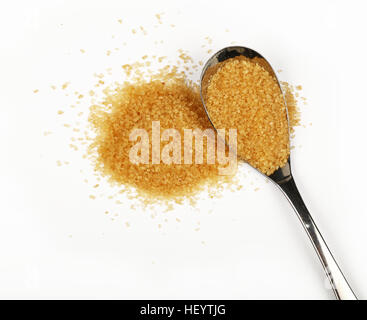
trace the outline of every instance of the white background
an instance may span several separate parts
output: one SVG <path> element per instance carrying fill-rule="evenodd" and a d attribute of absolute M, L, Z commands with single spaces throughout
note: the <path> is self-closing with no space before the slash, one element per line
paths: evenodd
<path fill-rule="evenodd" d="M 132 210 L 127 199 L 120 205 L 106 198 L 88 199 L 94 191 L 90 163 L 68 147 L 71 132 L 61 124 L 76 121 L 69 106 L 71 98 L 49 88 L 70 81 L 73 89 L 88 91 L 94 81 L 93 74 L 109 67 L 119 71 L 121 65 L 147 54 L 173 56 L 180 47 L 198 60 L 208 59 L 206 35 L 214 39 L 210 47 L 215 51 L 234 43 L 255 49 L 267 57 L 276 70 L 283 69 L 279 79 L 303 86 L 308 105 L 301 105 L 303 126 L 297 130 L 292 156 L 294 175 L 306 203 L 350 283 L 360 298 L 367 298 L 367 232 L 365 150 L 367 62 L 365 1 L 109 1 L 2 1 L 0 9 L 0 99 L 0 298 L 117 298 L 285 299 L 333 299 L 333 294 L 327 288 L 322 268 L 296 216 L 282 194 L 262 177 L 248 167 L 243 190 L 225 193 L 221 199 L 200 201 L 198 209 L 182 206 L 166 213 L 157 210 L 155 219 L 150 211 Z M 131 29 L 143 25 L 149 35 L 132 34 Z M 161 26 L 153 15 L 163 12 Z M 110 186 L 102 183 L 103 192 L 110 193 Z M 69 165 L 56 166 L 58 161 L 70 161 Z M 120 49 L 107 57 L 106 50 Z M 62 118 L 56 114 L 59 109 L 66 111 Z M 118 216 L 104 215 L 105 209 Z M 42 135 L 46 131 L 53 131 L 49 136 Z"/>

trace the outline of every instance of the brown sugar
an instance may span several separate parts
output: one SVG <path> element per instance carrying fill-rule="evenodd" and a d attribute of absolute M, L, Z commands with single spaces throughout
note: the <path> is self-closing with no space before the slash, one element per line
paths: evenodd
<path fill-rule="evenodd" d="M 161 130 L 173 128 L 179 131 L 183 138 L 185 129 L 199 129 L 204 130 L 211 127 L 201 103 L 198 86 L 185 80 L 184 74 L 176 72 L 174 67 L 166 67 L 158 74 L 153 75 L 150 80 L 139 80 L 131 82 L 126 82 L 114 89 L 106 90 L 107 94 L 102 104 L 91 106 L 89 121 L 95 130 L 96 136 L 90 147 L 90 154 L 94 159 L 96 170 L 112 182 L 132 188 L 146 199 L 170 199 L 178 201 L 195 195 L 200 191 L 222 179 L 227 181 L 231 178 L 218 175 L 218 164 L 195 164 L 194 160 L 192 164 L 178 164 L 152 163 L 152 152 L 149 153 L 149 164 L 133 164 L 129 157 L 129 151 L 136 142 L 130 141 L 129 136 L 133 129 L 145 129 L 149 134 L 152 129 L 152 121 L 160 121 Z M 206 140 L 204 140 L 203 155 L 206 160 Z M 152 150 L 152 139 L 149 139 L 149 149 Z M 184 150 L 183 140 L 181 150 Z M 163 141 L 160 148 L 164 147 Z M 130 67 L 124 66 L 130 71 Z"/>
<path fill-rule="evenodd" d="M 135 41 L 142 41 L 149 30 L 147 27 L 125 25 L 125 20 L 115 17 L 115 23 L 119 33 L 123 31 L 128 38 L 135 38 L 132 44 L 115 39 L 112 48 L 102 48 L 106 59 L 135 56 L 141 57 L 138 62 L 130 63 L 121 59 L 119 70 L 114 63 L 118 60 L 108 61 L 108 65 L 114 67 L 95 72 L 92 86 L 80 93 L 75 90 L 74 83 L 78 83 L 78 79 L 50 85 L 52 90 L 63 89 L 63 96 L 71 95 L 74 100 L 72 106 L 67 98 L 67 107 L 56 111 L 63 127 L 62 134 L 67 135 L 69 147 L 78 154 L 83 152 L 83 159 L 87 158 L 91 160 L 95 173 L 84 180 L 90 187 L 90 199 L 103 198 L 101 193 L 106 193 L 105 198 L 110 199 L 111 204 L 125 204 L 127 199 L 148 204 L 169 200 L 193 204 L 203 190 L 210 198 L 218 197 L 225 188 L 239 190 L 249 184 L 250 190 L 259 190 L 246 179 L 240 186 L 235 179 L 242 177 L 224 176 L 218 175 L 218 169 L 223 165 L 203 163 L 199 164 L 178 164 L 152 163 L 152 143 L 151 130 L 153 121 L 159 121 L 161 130 L 175 128 L 183 138 L 185 129 L 213 129 L 203 109 L 196 80 L 200 75 L 200 70 L 204 64 L 203 58 L 212 52 L 213 39 L 209 36 L 204 38 L 205 43 L 194 51 L 199 61 L 190 57 L 188 51 L 168 46 L 168 51 L 161 51 L 160 45 L 164 42 L 159 38 L 149 38 L 155 46 L 149 49 L 149 45 L 142 45 L 150 50 L 149 55 L 145 55 L 136 48 L 137 55 L 130 56 L 124 49 L 128 45 L 133 48 Z M 252 65 L 241 62 L 228 61 L 213 78 L 211 84 L 212 104 L 207 106 L 219 111 L 212 117 L 218 128 L 238 128 L 238 152 L 241 157 L 266 174 L 270 174 L 285 162 L 289 154 L 288 127 L 284 119 L 285 109 L 273 80 L 261 65 Z M 130 141 L 129 136 L 134 129 L 145 129 L 149 134 L 149 164 L 133 164 L 128 153 L 137 141 Z M 301 122 L 292 85 L 281 83 L 288 108 L 290 132 Z M 175 25 L 166 23 L 162 13 L 157 13 L 153 19 L 158 30 L 164 30 L 168 25 L 170 34 L 175 35 Z M 242 89 L 243 84 L 235 81 L 240 75 L 246 79 L 248 91 L 242 91 L 246 105 L 237 104 L 232 109 L 230 101 L 238 103 L 243 97 L 235 94 L 236 89 Z M 94 54 L 89 50 L 76 48 L 78 54 Z M 206 150 L 208 142 L 204 138 L 203 159 L 207 157 Z M 112 188 L 105 190 L 105 179 L 112 183 Z M 294 87 L 300 95 L 302 86 Z M 57 165 L 64 167 L 65 162 L 58 161 Z M 161 142 L 161 150 L 169 141 Z M 181 154 L 186 143 L 182 140 Z M 45 131 L 44 136 L 50 135 L 52 131 Z M 229 188 L 221 182 L 230 182 Z M 195 160 L 195 149 L 191 157 Z M 100 179 L 95 181 L 94 175 Z"/>
<path fill-rule="evenodd" d="M 177 202 L 188 201 L 193 206 L 203 190 L 212 198 L 221 195 L 224 188 L 222 181 L 229 187 L 239 185 L 236 175 L 223 176 L 218 173 L 222 165 L 215 163 L 179 164 L 152 163 L 152 121 L 160 121 L 160 133 L 166 129 L 175 128 L 184 138 L 184 129 L 212 129 L 201 102 L 198 84 L 188 79 L 186 75 L 199 66 L 182 50 L 178 50 L 178 58 L 182 64 L 170 65 L 162 63 L 167 57 L 143 56 L 140 61 L 122 65 L 122 84 L 116 82 L 106 87 L 101 79 L 104 74 L 95 74 L 102 88 L 90 95 L 96 99 L 90 109 L 88 122 L 91 126 L 84 133 L 83 143 L 89 146 L 87 153 L 83 158 L 88 157 L 92 160 L 96 174 L 106 179 L 119 189 L 118 193 L 126 195 L 144 206 L 162 201 L 168 205 L 167 200 Z M 285 108 L 279 88 L 274 85 L 274 81 L 261 65 L 243 64 L 237 61 L 236 66 L 231 64 L 221 66 L 224 72 L 215 74 L 211 80 L 209 90 L 215 102 L 211 105 L 219 111 L 219 107 L 229 101 L 227 96 L 232 91 L 232 98 L 240 99 L 233 94 L 235 89 L 242 89 L 241 84 L 233 80 L 237 78 L 236 73 L 242 76 L 246 74 L 249 90 L 245 98 L 249 121 L 245 123 L 237 122 L 243 116 L 239 116 L 239 111 L 244 111 L 243 106 L 236 106 L 235 118 L 227 103 L 228 111 L 218 113 L 222 118 L 217 121 L 224 121 L 215 126 L 227 129 L 238 128 L 238 150 L 244 154 L 248 162 L 263 172 L 269 174 L 286 161 L 289 154 L 288 131 L 285 114 Z M 136 164 L 130 161 L 129 152 L 137 141 L 130 141 L 129 136 L 134 129 L 145 129 L 149 136 L 149 162 Z M 287 103 L 292 106 L 289 109 L 290 126 L 299 125 L 299 114 L 293 86 L 282 83 Z M 160 62 L 162 67 L 154 72 L 146 68 L 148 62 Z M 204 139 L 203 158 L 207 158 L 207 145 L 210 139 Z M 185 141 L 181 141 L 181 154 L 185 153 Z M 160 141 L 161 151 L 169 141 Z M 262 90 L 263 96 L 256 97 L 256 90 Z M 230 83 L 231 91 L 222 83 Z M 192 149 L 192 159 L 195 160 L 195 150 Z M 223 118 L 224 114 L 233 116 Z M 123 203 L 116 199 L 117 204 Z M 98 92 L 103 92 L 102 98 Z M 247 141 L 252 141 L 252 147 Z M 78 99 L 80 94 L 76 93 Z"/>
<path fill-rule="evenodd" d="M 286 163 L 290 153 L 287 112 L 282 93 L 275 78 L 261 65 L 244 58 L 231 58 L 220 64 L 211 78 L 206 91 L 206 106 L 215 127 L 228 129 L 233 128 L 237 129 L 237 153 L 239 157 L 268 176 Z"/>
<path fill-rule="evenodd" d="M 289 124 L 290 129 L 290 133 L 294 133 L 294 129 L 296 126 L 300 126 L 301 119 L 301 115 L 299 109 L 295 95 L 293 86 L 286 82 L 281 82 L 283 92 L 287 107 Z M 300 89 L 296 87 L 297 90 L 301 90 Z"/>

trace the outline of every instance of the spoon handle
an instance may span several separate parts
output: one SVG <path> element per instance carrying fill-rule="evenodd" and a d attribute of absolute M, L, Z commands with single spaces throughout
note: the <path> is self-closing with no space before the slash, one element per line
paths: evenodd
<path fill-rule="evenodd" d="M 295 211 L 313 245 L 314 248 L 322 264 L 327 277 L 335 295 L 338 300 L 358 300 L 348 283 L 334 258 L 320 232 L 305 205 L 299 192 L 292 176 L 290 176 L 287 180 L 278 184 L 278 185 L 290 203 Z"/>

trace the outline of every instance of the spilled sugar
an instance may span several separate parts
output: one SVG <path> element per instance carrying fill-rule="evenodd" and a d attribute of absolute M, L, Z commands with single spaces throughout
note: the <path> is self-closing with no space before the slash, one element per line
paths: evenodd
<path fill-rule="evenodd" d="M 121 192 L 142 204 L 169 202 L 167 208 L 172 209 L 172 202 L 180 203 L 186 200 L 193 205 L 202 191 L 209 192 L 210 197 L 216 197 L 229 187 L 236 191 L 244 187 L 238 183 L 237 176 L 218 176 L 218 163 L 210 165 L 167 165 L 162 163 L 158 165 L 134 165 L 129 160 L 129 151 L 133 143 L 127 138 L 132 128 L 142 128 L 150 132 L 152 121 L 157 120 L 161 121 L 161 129 L 174 128 L 181 132 L 185 128 L 211 128 L 202 108 L 198 90 L 198 83 L 192 80 L 192 75 L 199 72 L 202 67 L 206 55 L 197 63 L 184 51 L 179 49 L 174 63 L 165 56 L 152 56 L 144 55 L 138 62 L 122 65 L 121 82 L 107 86 L 104 73 L 96 73 L 97 84 L 85 93 L 74 92 L 77 99 L 68 111 L 62 110 L 64 112 L 70 112 L 77 107 L 76 117 L 80 117 L 88 112 L 79 109 L 87 104 L 86 97 L 93 101 L 89 114 L 89 127 L 87 123 L 63 124 L 78 135 L 71 137 L 70 148 L 78 152 L 88 149 L 83 157 L 90 159 L 96 171 L 96 175 L 103 180 L 107 180 L 119 190 L 117 198 Z M 291 132 L 293 133 L 294 127 L 300 125 L 300 117 L 294 87 L 285 82 L 281 83 L 287 101 Z M 209 48 L 213 40 L 209 37 L 205 37 L 205 52 L 211 52 Z M 60 87 L 64 90 L 70 92 L 71 83 L 67 81 Z M 136 27 L 135 32 L 146 32 L 144 28 Z M 92 190 L 97 191 L 96 184 L 90 181 Z M 95 199 L 99 196 L 93 193 L 90 198 Z M 162 66 L 156 71 L 152 65 Z M 161 14 L 156 19 L 162 24 Z M 115 196 L 107 196 L 117 202 Z M 103 95 L 98 91 L 103 87 Z M 106 50 L 111 54 L 113 50 Z M 53 91 L 57 87 L 52 85 Z M 157 44 L 163 42 L 156 40 Z M 109 75 L 111 70 L 106 70 Z"/>

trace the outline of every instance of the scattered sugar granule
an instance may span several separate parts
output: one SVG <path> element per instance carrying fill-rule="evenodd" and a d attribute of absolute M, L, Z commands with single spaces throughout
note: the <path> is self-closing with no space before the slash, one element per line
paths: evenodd
<path fill-rule="evenodd" d="M 76 151 L 78 150 L 78 147 L 77 146 L 73 144 L 69 144 L 69 147 Z"/>
<path fill-rule="evenodd" d="M 147 35 L 147 31 L 145 30 L 143 26 L 141 26 L 139 27 L 141 31 L 142 31 L 144 35 Z"/>
<path fill-rule="evenodd" d="M 167 58 L 166 56 L 160 56 L 162 57 L 158 57 L 158 62 L 160 62 L 161 63 L 164 59 L 168 59 Z"/>
<path fill-rule="evenodd" d="M 155 16 L 157 19 L 160 25 L 161 24 L 162 24 L 161 18 L 161 14 L 155 14 Z"/>
<path fill-rule="evenodd" d="M 212 44 L 212 39 L 208 36 L 204 38 L 207 40 L 208 44 Z"/>
<path fill-rule="evenodd" d="M 64 90 L 68 87 L 70 83 L 68 82 L 64 82 L 66 83 L 62 84 L 61 88 Z"/>
<path fill-rule="evenodd" d="M 59 109 L 57 113 L 60 115 L 61 115 L 65 112 L 61 110 L 60 110 Z"/>
<path fill-rule="evenodd" d="M 82 53 L 83 53 L 87 52 L 83 49 L 80 49 L 81 54 Z"/>
<path fill-rule="evenodd" d="M 101 79 L 105 76 L 104 75 L 103 73 L 98 73 L 100 74 L 95 73 L 94 76 L 95 77 Z"/>
<path fill-rule="evenodd" d="M 89 198 L 94 200 L 95 198 L 96 200 L 96 196 L 92 195 L 89 195 Z"/>
<path fill-rule="evenodd" d="M 39 91 L 39 89 L 35 89 L 34 91 L 33 89 L 33 93 L 38 93 Z"/>

